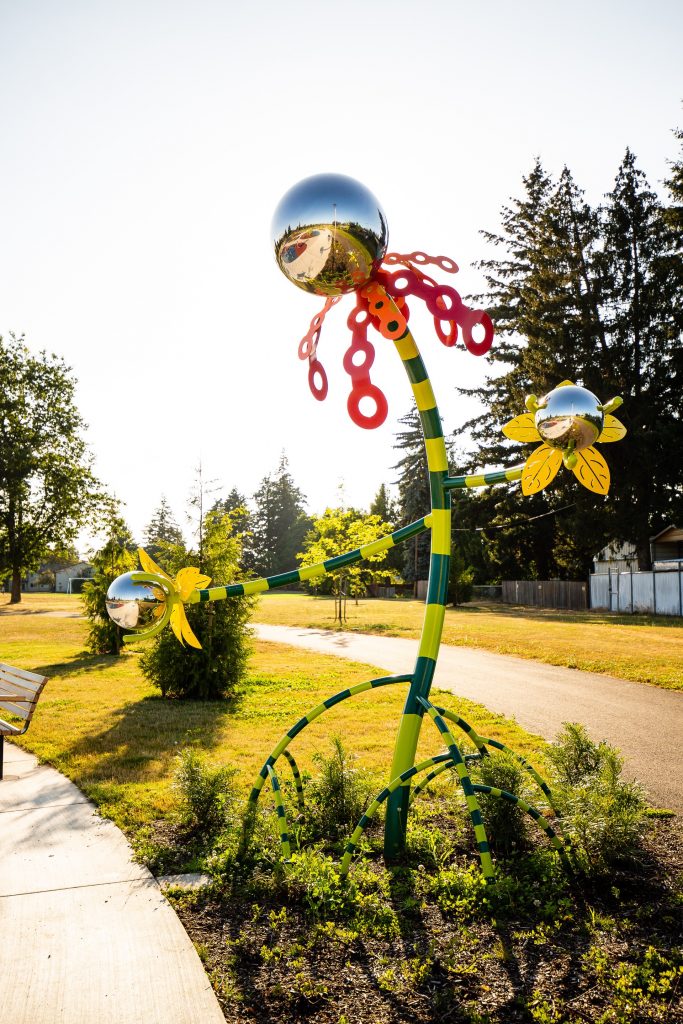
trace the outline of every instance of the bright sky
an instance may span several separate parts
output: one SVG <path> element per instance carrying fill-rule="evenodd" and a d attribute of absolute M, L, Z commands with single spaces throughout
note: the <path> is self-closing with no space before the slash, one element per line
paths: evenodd
<path fill-rule="evenodd" d="M 500 206 L 520 187 L 537 154 L 554 174 L 567 163 L 593 202 L 609 189 L 627 144 L 657 189 L 677 148 L 670 130 L 683 123 L 683 5 L 676 0 L 479 3 L 456 0 L 348 0 L 344 3 L 139 0 L 0 0 L 0 332 L 25 333 L 30 348 L 58 352 L 73 368 L 98 474 L 125 504 L 125 515 L 138 538 L 164 492 L 182 526 L 194 468 L 201 458 L 206 476 L 251 494 L 284 451 L 313 512 L 337 502 L 342 479 L 347 503 L 367 506 L 381 482 L 393 480 L 395 419 L 410 407 L 411 393 L 390 344 L 378 339 L 373 378 L 388 394 L 391 414 L 383 427 L 370 433 L 353 426 L 346 413 L 347 379 L 340 362 L 347 343 L 347 298 L 327 318 L 319 350 L 331 383 L 326 403 L 313 401 L 296 347 L 321 303 L 287 283 L 272 257 L 269 220 L 282 194 L 299 179 L 325 170 L 349 174 L 372 188 L 388 216 L 391 249 L 450 255 L 461 266 L 455 284 L 464 295 L 481 283 L 472 265 L 486 250 L 478 231 L 498 227 Z M 473 411 L 457 401 L 452 385 L 482 381 L 487 365 L 461 349 L 443 350 L 424 316 L 413 322 L 449 430 Z"/>

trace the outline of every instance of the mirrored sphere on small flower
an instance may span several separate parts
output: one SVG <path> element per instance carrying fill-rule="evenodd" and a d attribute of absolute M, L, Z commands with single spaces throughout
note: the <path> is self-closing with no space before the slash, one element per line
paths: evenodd
<path fill-rule="evenodd" d="M 107 592 L 106 607 L 110 617 L 119 627 L 130 630 L 142 630 L 157 622 L 164 614 L 166 607 L 166 596 L 162 587 L 146 582 L 134 582 L 130 572 L 117 577 L 111 584 Z"/>
<path fill-rule="evenodd" d="M 332 296 L 353 291 L 366 284 L 386 253 L 388 238 L 386 218 L 376 198 L 364 185 L 352 178 L 337 174 L 321 174 L 304 179 L 289 190 L 280 201 L 273 218 L 272 234 L 277 262 L 284 275 L 300 288 L 321 295 Z"/>
<path fill-rule="evenodd" d="M 535 425 L 541 437 L 549 446 L 563 450 L 570 446 L 575 451 L 583 450 L 593 444 L 598 438 L 603 430 L 604 416 L 601 403 L 595 395 L 585 388 L 575 385 L 564 385 L 553 390 L 542 399 L 535 414 Z"/>

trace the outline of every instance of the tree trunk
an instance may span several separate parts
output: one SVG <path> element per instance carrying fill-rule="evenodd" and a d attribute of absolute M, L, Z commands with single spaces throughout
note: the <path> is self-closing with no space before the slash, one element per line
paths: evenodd
<path fill-rule="evenodd" d="M 12 572 L 11 593 L 10 604 L 17 604 L 21 602 L 21 573 L 19 568 L 15 567 Z"/>

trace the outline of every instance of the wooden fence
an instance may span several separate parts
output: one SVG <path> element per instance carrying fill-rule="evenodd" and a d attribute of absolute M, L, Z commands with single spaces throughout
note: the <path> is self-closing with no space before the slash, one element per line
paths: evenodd
<path fill-rule="evenodd" d="M 502 585 L 502 601 L 506 603 L 537 607 L 571 610 L 584 610 L 588 608 L 588 584 L 583 582 L 553 580 L 545 581 L 515 581 L 503 580 Z"/>

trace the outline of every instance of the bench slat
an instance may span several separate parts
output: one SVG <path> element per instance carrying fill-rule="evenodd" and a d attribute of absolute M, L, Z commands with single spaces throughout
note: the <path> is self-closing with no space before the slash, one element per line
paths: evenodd
<path fill-rule="evenodd" d="M 12 725 L 0 718 L 0 734 L 8 734 L 12 735 L 17 734 L 21 734 L 23 730 L 16 726 Z"/>
<path fill-rule="evenodd" d="M 8 672 L 10 676 L 15 676 L 19 679 L 25 679 L 32 683 L 44 683 L 48 676 L 39 676 L 37 672 L 30 672 L 26 669 L 18 669 L 13 665 L 6 665 L 4 662 L 0 662 L 0 677 L 4 672 Z"/>
<path fill-rule="evenodd" d="M 0 698 L 0 709 L 13 715 L 25 719 L 31 718 L 33 708 L 32 704 L 27 707 Z"/>
<path fill-rule="evenodd" d="M 20 690 L 26 693 L 35 693 L 39 688 L 41 684 L 35 683 L 31 681 L 27 681 L 17 677 L 13 677 L 8 674 L 0 674 L 0 687 L 7 689 L 15 689 Z"/>

